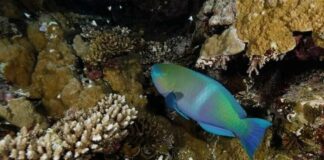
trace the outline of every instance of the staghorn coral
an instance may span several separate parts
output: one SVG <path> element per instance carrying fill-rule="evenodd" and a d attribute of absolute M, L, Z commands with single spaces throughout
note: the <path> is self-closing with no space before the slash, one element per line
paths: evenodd
<path fill-rule="evenodd" d="M 196 63 L 196 67 L 203 68 L 203 70 L 206 66 L 210 67 L 213 67 L 225 69 L 227 68 L 226 63 L 229 59 L 229 56 L 242 52 L 245 48 L 245 44 L 239 39 L 236 33 L 236 29 L 234 27 L 230 27 L 230 28 L 226 30 L 220 35 L 216 34 L 206 40 L 202 47 L 200 51 L 200 56 L 197 61 Z"/>
<path fill-rule="evenodd" d="M 46 118 L 42 115 L 37 112 L 35 106 L 33 106 L 31 102 L 27 100 L 23 97 L 19 97 L 21 98 L 17 98 L 9 100 L 7 105 L 5 106 L 0 105 L 0 116 L 12 124 L 19 127 L 23 127 L 30 128 L 36 125 L 37 123 L 42 128 L 46 128 L 48 125 Z"/>
<path fill-rule="evenodd" d="M 248 43 L 247 48 L 247 54 L 251 62 L 250 68 L 248 71 L 250 74 L 263 66 L 268 61 L 271 59 L 278 59 L 278 56 L 283 55 L 289 51 L 294 50 L 296 43 L 292 32 L 297 31 L 305 32 L 306 31 L 311 31 L 316 45 L 324 47 L 324 39 L 321 35 L 323 34 L 324 14 L 323 10 L 324 6 L 324 1 L 305 1 L 295 0 L 279 1 L 275 0 L 261 1 L 251 1 L 237 0 L 237 19 L 235 25 L 239 38 Z"/>
<path fill-rule="evenodd" d="M 33 130 L 29 131 L 24 127 L 17 134 L 15 137 L 8 135 L 0 141 L 0 156 L 4 159 L 52 159 L 56 160 L 63 159 L 90 159 L 92 153 L 101 152 L 105 152 L 111 144 L 120 142 L 128 133 L 126 127 L 132 124 L 136 116 L 137 112 L 134 108 L 127 105 L 124 97 L 116 94 L 110 94 L 97 103 L 98 104 L 86 112 L 82 111 L 76 111 L 68 114 L 62 119 L 46 130 L 41 130 L 37 125 Z"/>

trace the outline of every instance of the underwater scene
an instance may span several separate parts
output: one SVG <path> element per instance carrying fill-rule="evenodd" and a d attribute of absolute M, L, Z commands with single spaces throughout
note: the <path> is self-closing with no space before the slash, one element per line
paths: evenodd
<path fill-rule="evenodd" d="M 324 160 L 324 0 L 0 0 L 0 160 Z"/>

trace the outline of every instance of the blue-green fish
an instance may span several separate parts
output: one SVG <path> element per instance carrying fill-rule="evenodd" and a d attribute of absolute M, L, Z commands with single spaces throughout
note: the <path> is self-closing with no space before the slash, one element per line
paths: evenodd
<path fill-rule="evenodd" d="M 227 89 L 223 85 L 211 78 L 200 73 L 178 65 L 172 64 L 154 64 L 151 69 L 151 78 L 156 88 L 165 98 L 166 104 L 186 119 L 190 119 L 194 120 L 205 130 L 216 135 L 231 137 L 238 137 L 240 140 L 250 159 L 252 159 L 255 152 L 260 143 L 261 143 L 266 130 L 271 124 L 271 123 L 265 120 L 257 118 L 247 118 L 247 115 L 245 111 Z"/>

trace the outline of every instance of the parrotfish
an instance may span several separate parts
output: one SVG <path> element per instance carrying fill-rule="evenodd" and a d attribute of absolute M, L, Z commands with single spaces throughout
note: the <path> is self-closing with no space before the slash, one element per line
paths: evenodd
<path fill-rule="evenodd" d="M 250 159 L 253 159 L 253 155 L 262 141 L 266 130 L 271 124 L 269 121 L 257 118 L 247 118 L 247 114 L 231 93 L 220 83 L 208 76 L 184 67 L 174 64 L 156 64 L 151 67 L 151 77 L 154 85 L 160 94 L 164 96 L 167 106 L 174 110 L 183 117 L 187 119 L 191 119 L 195 121 L 206 131 L 213 134 L 222 136 L 239 138 L 243 147 L 247 153 Z"/>

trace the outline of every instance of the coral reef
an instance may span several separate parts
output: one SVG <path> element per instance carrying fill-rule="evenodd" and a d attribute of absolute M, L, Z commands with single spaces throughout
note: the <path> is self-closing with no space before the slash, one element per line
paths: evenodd
<path fill-rule="evenodd" d="M 103 97 L 105 92 L 104 88 L 100 85 L 92 84 L 83 84 L 78 80 L 74 78 L 69 80 L 69 81 L 64 87 L 61 92 L 59 97 L 65 106 L 72 106 L 80 108 L 86 108 L 96 103 L 96 101 L 97 101 Z"/>
<path fill-rule="evenodd" d="M 284 117 L 285 123 L 283 123 L 283 132 L 286 133 L 282 136 L 283 140 L 283 146 L 291 150 L 291 155 L 298 155 L 303 156 L 309 154 L 313 154 L 314 157 L 319 157 L 321 153 L 321 144 L 316 142 L 316 137 L 313 136 L 320 130 L 320 128 L 324 123 L 323 115 L 324 107 L 323 95 L 324 95 L 323 89 L 324 85 L 323 86 L 324 75 L 322 70 L 317 71 L 313 71 L 307 74 L 297 77 L 299 82 L 290 86 L 288 90 L 284 95 L 280 97 L 281 104 L 276 108 L 278 113 Z"/>
<path fill-rule="evenodd" d="M 40 29 L 40 24 L 37 23 L 39 22 L 32 22 L 28 24 L 27 29 L 27 34 L 29 41 L 33 44 L 34 48 L 38 51 L 42 51 L 46 46 L 48 42 L 48 41 L 45 36 L 44 32 L 41 32 Z"/>
<path fill-rule="evenodd" d="M 195 36 L 202 37 L 207 37 L 208 39 L 202 47 L 201 56 L 198 60 L 197 66 L 203 68 L 206 66 L 216 66 L 224 68 L 224 61 L 228 61 L 229 58 L 210 56 L 207 58 L 203 57 L 203 53 L 206 53 L 206 45 L 213 39 L 220 37 L 231 39 L 230 36 L 235 35 L 236 39 L 232 39 L 233 43 L 241 43 L 241 47 L 240 51 L 244 51 L 243 42 L 247 44 L 247 48 L 245 53 L 250 60 L 250 66 L 247 72 L 250 76 L 254 73 L 259 74 L 258 69 L 262 68 L 269 60 L 280 60 L 290 51 L 291 51 L 298 45 L 293 33 L 300 32 L 311 32 L 311 38 L 313 42 L 312 49 L 308 48 L 309 52 L 316 52 L 311 55 L 320 54 L 323 47 L 323 31 L 324 13 L 321 9 L 324 5 L 323 1 L 306 1 L 300 2 L 296 0 L 278 1 L 276 0 L 262 1 L 225 0 L 209 0 L 205 2 L 197 16 Z M 233 34 L 226 35 L 227 27 L 234 27 Z M 299 49 L 298 53 L 300 57 L 302 52 L 306 52 Z M 224 47 L 233 45 L 227 43 Z M 213 52 L 215 55 L 219 52 Z"/>
<path fill-rule="evenodd" d="M 249 73 L 256 71 L 256 67 L 262 67 L 268 59 L 277 59 L 279 55 L 282 55 L 292 50 L 297 46 L 292 32 L 297 31 L 305 32 L 306 31 L 311 31 L 316 45 L 323 47 L 323 40 L 319 35 L 323 34 L 323 27 L 324 17 L 322 9 L 324 5 L 323 1 L 298 1 L 294 0 L 282 1 L 247 1 L 239 0 L 237 3 L 237 19 L 235 25 L 239 38 L 248 43 L 247 48 L 247 54 L 251 61 L 251 67 Z"/>
<path fill-rule="evenodd" d="M 196 14 L 197 19 L 195 22 L 195 27 L 194 38 L 197 39 L 202 39 L 201 41 L 206 38 L 207 38 L 215 33 L 219 33 L 219 30 L 223 28 L 223 26 L 228 26 L 232 25 L 235 21 L 237 12 L 236 7 L 236 0 L 206 0 L 203 4 L 199 11 L 197 15 Z"/>
<path fill-rule="evenodd" d="M 5 106 L 0 105 L 0 117 L 4 118 L 7 121 L 16 126 L 21 127 L 31 128 L 37 124 L 39 124 L 39 127 L 44 128 L 46 128 L 48 125 L 46 118 L 42 115 L 37 112 L 35 106 L 33 106 L 31 102 L 22 97 L 18 98 L 17 98 L 9 100 L 7 105 Z"/>
<path fill-rule="evenodd" d="M 176 36 L 178 37 L 173 37 L 162 42 L 152 41 L 147 41 L 145 47 L 146 48 L 139 52 L 141 59 L 140 59 L 142 64 L 147 65 L 151 65 L 156 63 L 171 62 L 176 63 L 180 63 L 184 61 L 183 63 L 187 63 L 189 62 L 185 62 L 184 57 L 188 56 L 187 51 L 190 47 L 191 45 L 191 39 L 188 37 Z"/>
<path fill-rule="evenodd" d="M 0 16 L 0 38 L 10 37 L 17 36 L 21 35 L 21 33 L 17 27 L 16 24 L 12 23 L 10 23 L 7 17 L 4 17 Z"/>
<path fill-rule="evenodd" d="M 137 39 L 132 38 L 130 34 L 130 30 L 127 28 L 116 27 L 110 31 L 101 32 L 97 32 L 91 33 L 94 35 L 88 35 L 89 39 L 89 42 L 84 42 L 80 36 L 76 36 L 74 40 L 74 48 L 79 56 L 87 63 L 94 66 L 103 63 L 109 59 L 114 57 L 121 56 L 125 54 L 134 52 L 139 45 L 140 41 Z"/>
<path fill-rule="evenodd" d="M 206 132 L 193 122 L 184 119 L 165 107 L 164 99 L 156 93 L 150 80 L 150 67 L 156 63 L 174 63 L 196 69 L 220 82 L 234 94 L 249 116 L 267 119 L 272 123 L 253 159 L 323 159 L 324 151 L 324 85 L 323 63 L 324 57 L 323 0 L 267 0 L 263 1 L 225 0 L 98 0 L 94 3 L 88 0 L 70 0 L 66 1 L 50 0 L 0 0 L 0 159 L 172 159 L 186 160 L 197 159 L 248 159 L 238 139 L 212 135 Z M 262 75 L 251 77 L 267 64 L 262 70 Z M 272 60 L 283 60 L 276 62 L 267 63 Z M 112 92 L 116 94 L 105 95 Z"/>
<path fill-rule="evenodd" d="M 213 26 L 230 25 L 234 23 L 235 22 L 236 14 L 236 0 L 208 0 L 206 1 L 205 1 L 200 11 L 197 16 L 198 17 L 200 21 L 208 21 L 208 25 L 212 27 Z"/>
<path fill-rule="evenodd" d="M 179 131 L 181 134 L 178 133 L 177 136 L 182 136 L 180 137 L 176 137 L 179 139 L 183 139 L 177 145 L 183 147 L 178 148 L 178 152 L 177 152 L 176 156 L 179 160 L 194 159 L 208 159 L 211 157 L 211 153 L 206 142 L 206 141 L 203 140 L 194 136 L 187 131 L 181 131 L 183 132 Z"/>
<path fill-rule="evenodd" d="M 64 118 L 56 123 L 50 128 L 46 130 L 41 130 L 37 125 L 33 130 L 29 131 L 24 127 L 21 130 L 15 137 L 8 135 L 0 141 L 0 156 L 4 159 L 52 159 L 56 160 L 63 159 L 90 159 L 92 153 L 104 152 L 110 149 L 106 147 L 111 145 L 111 144 L 120 142 L 128 133 L 126 126 L 131 125 L 136 117 L 137 112 L 134 108 L 127 105 L 124 97 L 116 94 L 111 94 L 104 98 L 95 106 L 87 111 L 69 111 Z M 117 148 L 113 148 L 112 151 L 118 150 Z"/>
<path fill-rule="evenodd" d="M 141 83 L 140 82 L 141 75 L 142 71 L 141 66 L 138 60 L 136 59 L 128 59 L 122 58 L 118 60 L 114 59 L 114 60 L 110 62 L 107 62 L 106 66 L 103 71 L 103 75 L 104 75 L 103 79 L 107 81 L 112 89 L 114 91 L 121 94 L 125 95 L 129 102 L 129 103 L 135 105 L 133 106 L 143 107 L 147 104 L 147 100 L 145 95 L 144 97 L 144 91 Z"/>
<path fill-rule="evenodd" d="M 130 158 L 151 159 L 156 158 L 162 155 L 167 156 L 171 154 L 172 149 L 174 149 L 175 137 L 175 132 L 173 131 L 173 127 L 169 121 L 163 117 L 154 115 L 144 110 L 139 110 L 138 117 L 134 122 L 134 124 L 129 130 L 130 135 L 126 138 L 126 142 L 123 146 L 121 151 L 125 158 Z"/>
<path fill-rule="evenodd" d="M 245 44 L 238 37 L 236 33 L 236 29 L 232 27 L 231 27 L 226 30 L 220 35 L 216 34 L 207 39 L 203 45 L 201 50 L 200 51 L 200 56 L 197 61 L 196 63 L 196 67 L 203 68 L 204 70 L 205 66 L 225 69 L 227 68 L 226 63 L 229 59 L 229 56 L 242 52 L 245 48 Z"/>
<path fill-rule="evenodd" d="M 0 72 L 1 73 L 3 74 L 5 79 L 11 83 L 18 86 L 22 87 L 26 87 L 30 84 L 31 80 L 31 75 L 33 71 L 36 59 L 34 49 L 30 42 L 25 38 L 23 37 L 18 37 L 13 39 L 9 39 L 5 38 L 0 40 L 0 63 L 3 67 Z"/>
<path fill-rule="evenodd" d="M 52 31 L 56 31 L 53 33 L 48 33 L 53 35 L 52 38 L 46 46 L 46 48 L 40 52 L 37 59 L 38 59 L 35 69 L 32 75 L 32 85 L 30 91 L 31 97 L 38 98 L 42 98 L 43 103 L 46 109 L 49 113 L 54 115 L 64 112 L 66 106 L 63 105 L 58 96 L 63 89 L 65 85 L 67 85 L 70 80 L 74 78 L 73 71 L 73 67 L 76 57 L 72 54 L 72 50 L 62 39 L 63 34 L 58 25 L 53 25 L 47 30 Z M 59 32 L 57 35 L 55 32 Z"/>
<path fill-rule="evenodd" d="M 48 114 L 52 116 L 61 116 L 65 110 L 72 106 L 84 108 L 92 106 L 103 96 L 104 92 L 102 87 L 93 83 L 84 85 L 78 77 L 75 70 L 76 57 L 73 53 L 72 47 L 65 42 L 63 38 L 63 32 L 58 24 L 52 23 L 46 30 L 44 34 L 45 37 L 48 42 L 43 50 L 39 54 L 35 70 L 32 75 L 32 83 L 30 91 L 32 98 L 41 98 L 44 106 Z M 36 38 L 34 42 L 38 42 L 37 38 Z M 44 47 L 39 47 L 40 49 Z"/>

